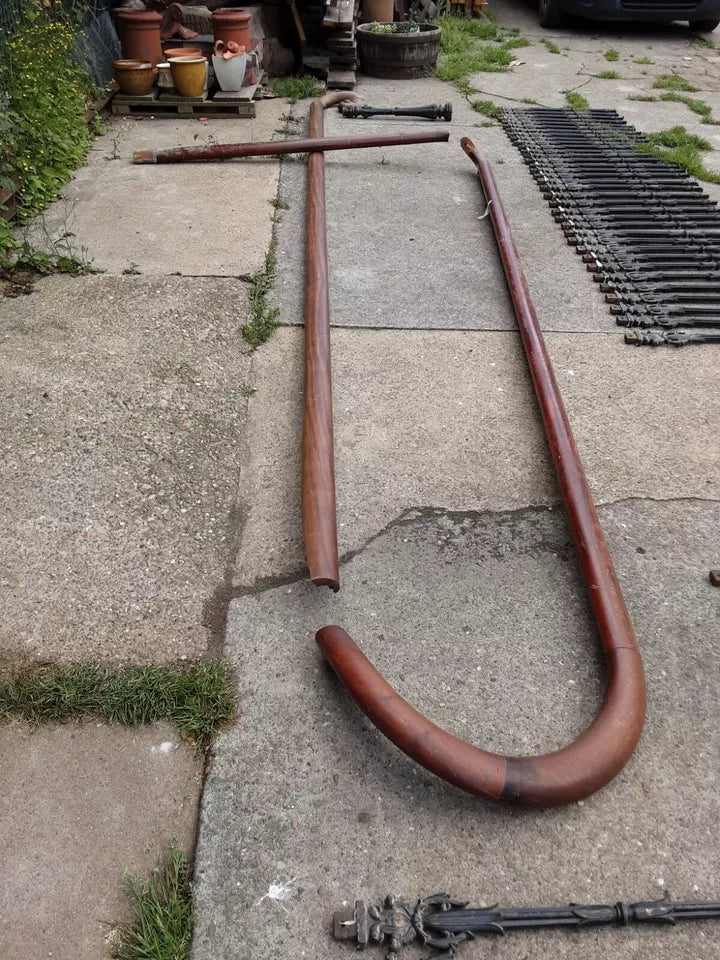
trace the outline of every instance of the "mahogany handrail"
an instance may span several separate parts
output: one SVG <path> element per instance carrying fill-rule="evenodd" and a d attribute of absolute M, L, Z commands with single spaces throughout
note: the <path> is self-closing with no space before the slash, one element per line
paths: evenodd
<path fill-rule="evenodd" d="M 133 164 L 160 164 L 217 161 L 250 157 L 278 156 L 287 154 L 321 152 L 366 148 L 395 146 L 434 142 L 446 142 L 450 139 L 447 131 L 422 131 L 337 137 L 308 138 L 293 140 L 201 145 L 139 150 L 133 153 Z"/>
<path fill-rule="evenodd" d="M 644 723 L 646 703 L 644 673 L 639 649 L 588 485 L 490 164 L 476 152 L 471 140 L 464 138 L 461 145 L 477 167 L 550 447 L 607 664 L 608 680 L 604 701 L 594 721 L 574 742 L 555 752 L 539 756 L 507 757 L 479 749 L 436 726 L 401 698 L 371 664 L 344 630 L 337 626 L 325 626 L 315 635 L 319 646 L 353 698 L 373 723 L 404 752 L 435 774 L 466 791 L 488 799 L 541 807 L 561 805 L 583 799 L 608 783 L 623 768 L 637 745 Z"/>

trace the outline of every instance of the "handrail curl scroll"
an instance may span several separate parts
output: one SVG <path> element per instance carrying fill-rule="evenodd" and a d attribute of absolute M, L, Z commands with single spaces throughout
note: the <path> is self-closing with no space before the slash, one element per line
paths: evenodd
<path fill-rule="evenodd" d="M 578 553 L 580 565 L 604 651 L 608 675 L 605 698 L 593 723 L 571 744 L 553 753 L 527 757 L 508 757 L 482 750 L 439 728 L 402 699 L 371 664 L 345 631 L 337 626 L 325 626 L 315 635 L 319 646 L 352 697 L 372 722 L 405 753 L 447 782 L 482 798 L 536 807 L 552 807 L 581 800 L 604 786 L 620 772 L 634 751 L 643 729 L 646 705 L 644 673 L 639 649 L 577 450 L 490 164 L 477 153 L 471 141 L 464 137 L 462 147 L 476 165 L 488 207 L 549 444 Z"/>

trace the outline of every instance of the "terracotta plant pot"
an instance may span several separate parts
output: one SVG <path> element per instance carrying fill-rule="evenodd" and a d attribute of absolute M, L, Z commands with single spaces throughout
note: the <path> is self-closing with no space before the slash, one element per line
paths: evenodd
<path fill-rule="evenodd" d="M 161 43 L 160 28 L 163 19 L 160 13 L 152 11 L 142 11 L 121 9 L 117 11 L 117 27 L 121 42 L 124 58 L 148 62 L 154 65 L 164 59 Z"/>
<path fill-rule="evenodd" d="M 157 71 L 152 63 L 135 60 L 118 60 L 113 62 L 113 74 L 120 88 L 121 93 L 132 96 L 143 96 L 150 93 L 154 85 Z"/>
<path fill-rule="evenodd" d="M 227 43 L 233 41 L 249 51 L 252 46 L 250 34 L 250 26 L 251 14 L 248 10 L 232 8 L 221 8 L 213 12 L 213 35 L 215 41 L 221 40 Z"/>
<path fill-rule="evenodd" d="M 200 97 L 205 88 L 207 73 L 207 60 L 203 57 L 195 58 L 179 57 L 170 60 L 172 78 L 178 94 L 185 97 Z"/>
<path fill-rule="evenodd" d="M 203 56 L 202 50 L 196 47 L 178 47 L 164 50 L 164 58 L 168 61 L 175 58 L 187 57 L 196 58 Z"/>

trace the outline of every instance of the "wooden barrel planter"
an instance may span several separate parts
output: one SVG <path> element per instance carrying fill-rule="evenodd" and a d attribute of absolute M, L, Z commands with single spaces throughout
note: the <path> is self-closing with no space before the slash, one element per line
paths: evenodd
<path fill-rule="evenodd" d="M 412 79 L 430 75 L 436 62 L 440 46 L 441 30 L 431 24 L 419 24 L 420 32 L 372 33 L 370 24 L 361 24 L 357 28 L 361 69 L 366 75 L 390 79 L 403 78 Z"/>

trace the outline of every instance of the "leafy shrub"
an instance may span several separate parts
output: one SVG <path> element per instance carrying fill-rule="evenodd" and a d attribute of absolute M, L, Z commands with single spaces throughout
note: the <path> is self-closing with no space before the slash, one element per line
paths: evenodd
<path fill-rule="evenodd" d="M 4 92 L 5 102 L 0 104 L 0 187 L 9 188 L 16 184 L 20 217 L 34 216 L 54 199 L 75 168 L 83 161 L 93 137 L 85 118 L 86 105 L 91 86 L 87 77 L 74 63 L 72 53 L 79 27 L 64 13 L 59 0 L 27 0 L 27 5 L 16 30 L 3 44 L 0 50 L 0 87 Z M 7 262 L 12 243 L 7 226 L 0 225 L 0 263 Z"/>

